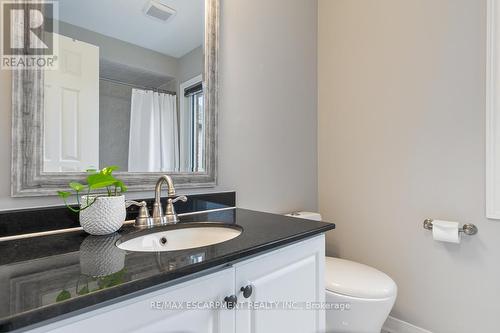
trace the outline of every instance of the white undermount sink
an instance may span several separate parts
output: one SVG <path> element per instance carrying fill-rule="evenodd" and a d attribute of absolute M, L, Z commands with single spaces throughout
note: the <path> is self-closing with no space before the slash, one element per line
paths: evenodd
<path fill-rule="evenodd" d="M 137 252 L 158 252 L 183 250 L 207 246 L 217 244 L 228 241 L 237 237 L 242 233 L 242 228 L 234 225 L 228 226 L 221 225 L 220 223 L 209 225 L 212 223 L 202 223 L 190 226 L 183 225 L 179 228 L 149 233 L 128 239 L 117 241 L 118 248 L 125 250 Z"/>

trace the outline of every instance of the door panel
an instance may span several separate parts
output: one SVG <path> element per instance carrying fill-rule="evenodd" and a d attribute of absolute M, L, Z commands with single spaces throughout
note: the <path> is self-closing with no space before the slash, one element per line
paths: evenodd
<path fill-rule="evenodd" d="M 58 34 L 60 53 L 59 69 L 55 70 L 46 70 L 44 81 L 44 172 L 59 172 L 63 171 L 78 172 L 91 168 L 99 168 L 99 47 L 75 40 Z"/>
<path fill-rule="evenodd" d="M 306 309 L 307 304 L 324 302 L 324 237 L 322 236 L 271 253 L 266 256 L 262 256 L 250 262 L 246 262 L 235 266 L 236 282 L 235 286 L 238 291 L 243 286 L 251 285 L 253 290 L 252 295 L 246 300 L 240 292 L 238 299 L 241 302 L 252 302 L 253 308 L 241 307 L 236 313 L 237 333 L 257 333 L 280 332 L 295 333 L 320 332 L 324 331 L 325 320 L 324 311 L 310 310 Z M 272 308 L 274 302 L 279 302 L 278 309 Z M 266 309 L 255 307 L 264 305 L 272 307 Z"/>

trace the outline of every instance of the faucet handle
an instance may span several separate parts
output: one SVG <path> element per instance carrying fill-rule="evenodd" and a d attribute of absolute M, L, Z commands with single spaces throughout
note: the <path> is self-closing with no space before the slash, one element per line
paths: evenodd
<path fill-rule="evenodd" d="M 183 195 L 178 197 L 177 197 L 173 199 L 169 198 L 168 201 L 169 205 L 171 202 L 172 204 L 178 202 L 178 201 L 187 202 L 187 197 Z"/>
<path fill-rule="evenodd" d="M 172 199 L 168 197 L 167 201 L 165 219 L 167 224 L 169 224 L 174 223 L 174 224 L 179 222 L 179 219 L 176 213 L 174 205 L 175 202 L 180 201 L 186 202 L 188 197 L 184 196 L 180 196 Z"/>
<path fill-rule="evenodd" d="M 128 201 L 127 200 L 126 205 L 127 208 L 133 205 L 140 207 L 138 215 L 135 221 L 135 226 L 140 228 L 144 227 L 148 227 L 152 225 L 152 220 L 149 214 L 148 208 L 147 207 L 147 203 L 144 201 L 140 202 L 134 201 Z"/>
<path fill-rule="evenodd" d="M 147 203 L 144 201 L 140 202 L 132 200 L 126 200 L 125 203 L 126 208 L 130 208 L 128 207 L 133 206 L 143 207 L 147 206 Z"/>

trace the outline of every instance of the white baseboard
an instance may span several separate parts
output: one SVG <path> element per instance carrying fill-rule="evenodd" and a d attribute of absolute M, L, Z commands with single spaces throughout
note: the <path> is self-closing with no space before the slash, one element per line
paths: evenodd
<path fill-rule="evenodd" d="M 387 331 L 389 333 L 432 333 L 432 332 L 416 326 L 398 319 L 393 317 L 389 316 L 385 323 L 383 327 L 383 331 Z"/>

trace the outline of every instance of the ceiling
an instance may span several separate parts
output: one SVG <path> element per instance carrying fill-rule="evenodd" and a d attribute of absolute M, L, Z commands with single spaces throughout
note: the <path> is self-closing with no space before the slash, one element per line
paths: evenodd
<path fill-rule="evenodd" d="M 197 47 L 203 44 L 204 32 L 204 0 L 159 0 L 164 4 L 174 9 L 178 12 L 166 22 L 156 20 L 144 14 L 144 10 L 149 0 L 59 0 L 59 20 L 111 37 L 178 58 L 188 53 Z"/>

